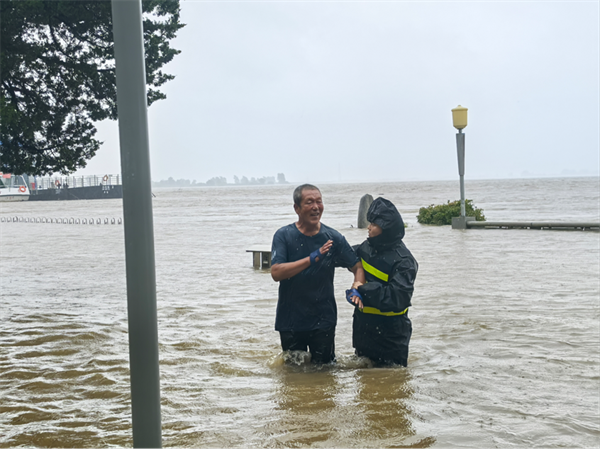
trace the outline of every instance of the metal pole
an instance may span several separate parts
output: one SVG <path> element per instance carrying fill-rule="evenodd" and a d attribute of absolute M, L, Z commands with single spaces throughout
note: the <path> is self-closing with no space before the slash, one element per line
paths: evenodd
<path fill-rule="evenodd" d="M 133 441 L 134 447 L 162 448 L 161 433 L 160 387 L 159 366 L 154 243 L 147 110 L 141 0 L 112 0 L 113 28 L 115 51 L 119 129 L 123 191 L 123 202 L 128 310 Z"/>
<path fill-rule="evenodd" d="M 458 161 L 460 180 L 461 207 L 461 217 L 466 217 L 465 200 L 464 182 L 465 162 L 465 134 L 462 133 L 462 129 L 459 129 L 459 132 L 456 134 L 457 146 Z"/>

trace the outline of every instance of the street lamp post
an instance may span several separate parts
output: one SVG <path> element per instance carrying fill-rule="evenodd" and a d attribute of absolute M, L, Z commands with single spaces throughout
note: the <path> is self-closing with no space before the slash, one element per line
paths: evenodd
<path fill-rule="evenodd" d="M 466 217 L 464 184 L 465 160 L 465 135 L 462 130 L 467 126 L 467 113 L 468 109 L 459 105 L 456 108 L 452 109 L 453 125 L 459 131 L 456 135 L 457 148 L 458 164 L 460 181 L 461 207 L 461 213 L 460 217 L 452 217 L 452 229 L 467 229 L 467 221 L 474 221 L 475 217 Z"/>

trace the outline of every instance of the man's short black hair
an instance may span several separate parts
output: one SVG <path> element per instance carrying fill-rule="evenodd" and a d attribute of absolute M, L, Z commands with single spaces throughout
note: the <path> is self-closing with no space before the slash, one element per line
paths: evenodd
<path fill-rule="evenodd" d="M 299 207 L 300 207 L 302 199 L 302 192 L 305 190 L 316 190 L 320 192 L 318 193 L 321 193 L 319 188 L 311 184 L 304 184 L 299 186 L 294 190 L 293 195 L 294 204 Z"/>

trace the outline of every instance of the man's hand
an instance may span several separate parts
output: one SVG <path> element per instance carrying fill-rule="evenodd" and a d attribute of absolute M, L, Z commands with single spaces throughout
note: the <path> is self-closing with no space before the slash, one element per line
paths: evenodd
<path fill-rule="evenodd" d="M 358 309 L 363 309 L 363 304 L 360 298 L 356 296 L 353 296 L 351 299 L 354 305 L 358 306 L 360 308 Z"/>
<path fill-rule="evenodd" d="M 353 288 L 346 291 L 346 297 L 348 302 L 353 305 L 357 306 L 361 309 L 363 309 L 363 306 L 362 299 L 359 293 L 356 289 Z"/>
<path fill-rule="evenodd" d="M 319 250 L 320 254 L 324 256 L 325 255 L 328 253 L 333 245 L 333 241 L 332 240 L 328 240 Z"/>
<path fill-rule="evenodd" d="M 360 309 L 363 309 L 363 304 L 361 300 L 362 299 L 357 296 L 354 296 L 350 299 L 352 299 L 353 304 L 357 305 Z M 351 288 L 357 290 L 359 286 L 363 285 L 363 283 L 358 281 L 353 282 L 353 283 Z"/>
<path fill-rule="evenodd" d="M 320 262 L 323 258 L 322 256 L 326 255 L 330 250 L 333 244 L 333 240 L 328 240 L 322 247 L 312 253 L 311 252 L 310 259 L 311 265 L 315 263 Z"/>

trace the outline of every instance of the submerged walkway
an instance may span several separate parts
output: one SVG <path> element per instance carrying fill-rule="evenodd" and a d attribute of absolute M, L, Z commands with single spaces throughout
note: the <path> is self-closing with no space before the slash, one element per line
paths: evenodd
<path fill-rule="evenodd" d="M 466 226 L 469 228 L 496 229 L 528 229 L 551 230 L 585 230 L 600 231 L 600 222 L 508 222 L 486 221 L 467 221 Z"/>

